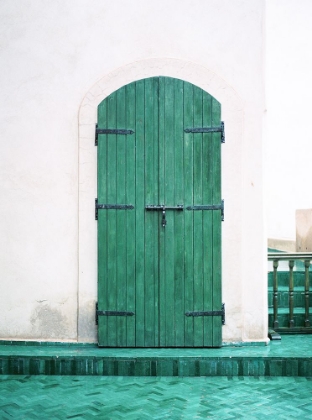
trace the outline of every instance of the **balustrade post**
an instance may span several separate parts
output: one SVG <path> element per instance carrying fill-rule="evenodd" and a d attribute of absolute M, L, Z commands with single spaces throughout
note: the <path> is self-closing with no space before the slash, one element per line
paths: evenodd
<path fill-rule="evenodd" d="M 277 271 L 279 263 L 279 261 L 278 260 L 274 260 L 273 263 L 274 272 L 273 273 L 273 327 L 274 329 L 278 328 L 279 324 L 278 317 L 278 284 Z"/>
<path fill-rule="evenodd" d="M 292 328 L 294 327 L 294 319 L 293 315 L 294 311 L 294 281 L 293 274 L 294 260 L 289 260 L 289 327 Z"/>
<path fill-rule="evenodd" d="M 309 293 L 310 295 L 309 288 L 309 274 L 310 260 L 306 260 L 304 261 L 305 269 L 305 327 L 310 327 L 309 314 Z"/>

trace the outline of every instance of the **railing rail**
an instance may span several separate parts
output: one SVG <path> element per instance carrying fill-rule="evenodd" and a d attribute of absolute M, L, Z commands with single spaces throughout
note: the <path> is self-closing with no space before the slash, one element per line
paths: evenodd
<path fill-rule="evenodd" d="M 273 262 L 273 329 L 278 331 L 287 330 L 290 332 L 312 332 L 312 328 L 310 328 L 310 322 L 309 318 L 310 312 L 310 307 L 309 303 L 310 297 L 310 271 L 309 271 L 312 258 L 312 253 L 303 252 L 299 253 L 292 253 L 270 252 L 268 254 L 268 260 Z M 289 273 L 288 296 L 289 308 L 288 317 L 288 327 L 280 327 L 278 316 L 279 312 L 278 301 L 278 295 L 279 291 L 278 286 L 278 269 L 280 261 L 288 261 Z M 297 261 L 303 262 L 304 266 L 304 325 L 299 326 L 295 325 L 294 314 L 294 266 Z"/>
<path fill-rule="evenodd" d="M 294 253 L 286 252 L 268 252 L 268 260 L 308 260 L 312 261 L 312 253 L 310 252 L 292 252 Z"/>

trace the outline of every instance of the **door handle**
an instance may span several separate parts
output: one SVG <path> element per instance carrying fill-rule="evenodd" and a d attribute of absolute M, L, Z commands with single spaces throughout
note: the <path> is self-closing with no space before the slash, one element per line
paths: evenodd
<path fill-rule="evenodd" d="M 146 205 L 145 208 L 146 210 L 151 211 L 162 211 L 162 227 L 165 227 L 167 223 L 166 218 L 166 211 L 169 210 L 174 210 L 181 211 L 185 208 L 184 207 L 183 205 L 172 206 L 160 205 Z"/>

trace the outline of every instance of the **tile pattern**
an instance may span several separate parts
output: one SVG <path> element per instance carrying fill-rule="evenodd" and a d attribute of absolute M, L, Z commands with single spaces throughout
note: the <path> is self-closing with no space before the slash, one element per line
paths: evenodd
<path fill-rule="evenodd" d="M 172 376 L 176 377 L 225 376 L 312 376 L 312 335 L 307 335 L 297 336 L 284 336 L 280 342 L 272 342 L 267 346 L 234 347 L 228 346 L 218 349 L 112 349 L 99 348 L 94 345 L 85 346 L 81 345 L 60 346 L 56 345 L 44 346 L 36 345 L 0 345 L 0 375 L 84 375 L 107 376 Z"/>
<path fill-rule="evenodd" d="M 189 377 L 214 376 L 312 376 L 312 358 L 259 358 L 194 358 L 156 358 L 151 360 L 142 358 L 130 359 L 99 358 L 89 357 L 68 357 L 11 357 L 0 357 L 0 374 L 5 375 L 83 375 L 108 376 L 172 376 Z"/>
<path fill-rule="evenodd" d="M 210 378 L 169 378 L 123 377 L 39 376 L 1 376 L 0 381 L 0 419 L 7 420 L 14 418 L 31 420 L 36 419 L 86 419 L 97 418 L 111 420 L 127 418 L 127 420 L 164 419 L 236 419 L 263 419 L 269 416 L 278 419 L 312 419 L 312 378 L 230 378 L 226 377 Z"/>

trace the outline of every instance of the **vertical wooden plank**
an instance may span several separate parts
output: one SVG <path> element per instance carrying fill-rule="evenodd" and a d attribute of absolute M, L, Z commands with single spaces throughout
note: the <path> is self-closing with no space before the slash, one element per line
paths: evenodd
<path fill-rule="evenodd" d="M 213 238 L 212 242 L 213 250 L 213 310 L 221 310 L 222 301 L 221 292 L 221 215 L 221 211 L 213 211 Z M 222 199 L 221 194 L 221 138 L 220 133 L 212 133 L 213 155 L 213 204 L 220 204 Z M 221 317 L 214 316 L 213 319 L 213 346 L 221 346 L 222 342 L 222 330 Z M 219 126 L 221 119 L 221 109 L 220 104 L 217 100 L 213 99 L 212 104 L 212 126 Z"/>
<path fill-rule="evenodd" d="M 136 81 L 136 126 L 135 130 L 136 142 L 136 179 L 135 183 L 136 189 L 135 218 L 136 234 L 135 232 L 136 266 L 135 280 L 136 284 L 136 347 L 144 347 L 145 341 L 145 287 L 144 283 L 145 275 L 145 247 L 144 240 L 145 236 L 144 231 L 145 203 L 144 172 L 145 136 L 144 131 L 145 127 L 144 96 L 144 80 Z"/>
<path fill-rule="evenodd" d="M 210 310 L 213 306 L 213 287 L 212 242 L 212 223 L 213 215 L 211 211 L 203 211 L 202 217 L 203 225 L 203 300 L 204 310 Z M 212 172 L 214 155 L 213 156 L 212 135 L 209 133 L 205 133 L 202 138 L 203 144 L 202 146 L 203 150 L 202 159 L 203 157 L 203 174 L 202 181 L 203 203 L 209 204 L 213 204 L 213 176 Z M 207 93 L 203 91 L 203 127 L 212 127 L 212 97 Z M 212 339 L 213 321 L 212 317 L 204 317 L 203 321 L 204 325 L 204 329 L 203 346 L 212 346 Z"/>
<path fill-rule="evenodd" d="M 116 269 L 117 251 L 117 239 L 116 235 L 117 223 L 117 217 L 116 212 L 119 210 L 103 210 L 107 219 L 107 231 L 108 253 L 106 262 L 107 268 L 107 278 L 106 280 L 108 285 L 107 292 L 107 301 L 108 305 L 107 310 L 116 310 L 117 300 L 117 273 Z M 107 163 L 107 203 L 113 204 L 117 202 L 117 135 L 107 135 L 108 158 Z M 116 127 L 117 121 L 117 102 L 116 91 L 107 99 L 107 123 L 108 127 Z M 101 317 L 107 320 L 108 336 L 108 346 L 117 346 L 117 319 L 113 316 Z"/>
<path fill-rule="evenodd" d="M 194 253 L 194 238 L 193 234 L 194 218 L 194 212 L 186 210 L 184 212 L 184 241 L 183 245 L 184 251 L 184 259 L 185 263 L 184 268 L 185 283 L 184 287 L 185 305 L 185 312 L 192 311 L 194 310 Z M 194 134 L 190 133 L 184 133 L 184 185 L 185 207 L 194 205 L 193 186 L 194 181 L 193 164 L 193 160 Z M 194 127 L 193 113 L 193 87 L 191 84 L 184 82 L 184 128 L 189 128 Z M 194 347 L 194 317 L 185 317 L 185 347 Z"/>
<path fill-rule="evenodd" d="M 153 169 L 154 200 L 155 205 L 160 203 L 159 182 L 159 170 L 160 172 L 159 163 L 159 77 L 155 77 L 153 80 L 153 123 L 154 130 L 153 153 Z M 155 347 L 159 346 L 160 337 L 159 336 L 159 296 L 160 292 L 159 277 L 159 235 L 160 223 L 158 214 L 154 212 L 153 219 L 153 240 L 155 244 L 154 249 L 153 262 L 154 266 L 153 268 L 155 275 L 155 290 L 154 313 L 154 333 Z"/>
<path fill-rule="evenodd" d="M 165 269 L 163 273 L 160 273 L 160 280 L 163 284 L 165 292 L 164 296 L 165 302 L 165 311 L 160 315 L 165 317 L 165 337 L 166 346 L 174 346 L 175 342 L 174 337 L 175 333 L 174 294 L 174 257 L 174 224 L 175 210 L 168 210 L 166 213 L 166 219 L 167 223 L 165 227 L 161 227 L 163 232 L 165 255 L 164 267 Z M 170 78 L 164 78 L 165 89 L 164 102 L 164 114 L 165 118 L 164 135 L 164 182 L 165 186 L 164 197 L 164 204 L 168 206 L 175 206 L 175 177 L 175 153 L 174 118 L 175 105 L 174 100 L 174 79 Z"/>
<path fill-rule="evenodd" d="M 161 213 L 158 214 L 159 238 L 159 343 L 160 347 L 166 347 L 166 290 L 164 280 L 166 264 L 165 263 L 166 259 L 165 242 L 165 229 L 161 225 Z M 165 100 L 165 78 L 159 76 L 159 151 L 159 156 L 158 160 L 159 166 L 159 204 L 165 204 L 165 160 L 165 138 L 165 130 L 166 126 L 165 121 L 166 117 Z"/>
<path fill-rule="evenodd" d="M 126 277 L 127 269 L 125 264 L 127 251 L 127 237 L 126 214 L 129 210 L 116 210 L 116 263 L 116 305 L 115 309 L 118 311 L 127 311 L 127 281 Z M 116 163 L 116 204 L 126 204 L 126 144 L 130 136 L 120 135 L 116 135 L 116 152 L 117 156 Z M 116 92 L 116 128 L 126 128 L 126 115 L 125 110 L 126 102 L 125 92 L 126 90 L 124 86 Z M 127 317 L 121 316 L 116 316 L 116 329 L 117 341 L 116 345 L 119 347 L 127 345 Z"/>
<path fill-rule="evenodd" d="M 157 212 L 151 211 L 145 211 L 145 347 L 153 347 L 158 345 L 158 229 L 159 229 Z M 145 96 L 144 100 L 145 120 L 145 167 L 144 171 L 145 193 L 145 204 L 149 205 L 158 204 L 158 107 L 158 78 L 150 78 L 145 80 Z"/>
<path fill-rule="evenodd" d="M 104 213 L 99 213 L 98 216 L 98 291 L 98 305 L 99 309 L 104 310 L 107 306 L 108 302 L 107 301 L 107 263 L 106 265 L 108 251 L 107 240 L 107 218 Z M 106 135 L 103 134 L 98 136 L 97 158 L 98 172 L 97 195 L 99 202 L 107 202 L 107 142 Z M 107 320 L 102 317 L 99 317 L 98 326 L 98 339 L 99 345 L 107 345 L 108 341 L 108 337 Z M 107 123 L 107 101 L 103 101 L 98 108 L 98 123 L 101 127 L 105 127 Z"/>
<path fill-rule="evenodd" d="M 194 309 L 200 311 L 204 309 L 203 294 L 203 211 L 194 211 L 194 285 Z M 203 204 L 203 192 L 202 188 L 203 168 L 203 155 L 202 142 L 203 135 L 200 133 L 194 136 L 194 156 L 193 160 L 194 182 L 193 186 L 194 190 L 194 203 L 198 205 Z M 194 127 L 203 127 L 202 90 L 194 86 L 194 106 L 193 110 L 194 114 Z M 204 321 L 203 317 L 194 317 L 194 346 L 199 347 L 203 345 L 203 329 Z"/>
<path fill-rule="evenodd" d="M 184 336 L 185 320 L 184 295 L 184 249 L 183 245 L 184 237 L 184 214 L 185 210 L 174 212 L 174 288 L 174 331 L 175 335 L 174 340 L 174 345 L 183 347 L 185 344 Z M 174 78 L 174 83 L 175 87 L 174 92 L 174 130 L 173 135 L 175 143 L 174 180 L 174 206 L 184 204 L 184 172 L 183 153 L 184 149 L 183 122 L 183 103 L 184 99 L 183 90 L 183 81 Z"/>
<path fill-rule="evenodd" d="M 126 276 L 127 310 L 136 313 L 135 300 L 135 219 L 136 209 L 126 212 L 126 221 L 127 219 L 126 232 L 127 250 L 125 259 L 127 269 Z M 126 204 L 135 205 L 135 165 L 136 135 L 134 134 L 127 138 L 126 147 Z M 126 128 L 135 130 L 135 104 L 136 100 L 135 93 L 135 83 L 132 83 L 126 86 Z M 126 318 L 127 326 L 127 346 L 131 347 L 135 346 L 135 330 L 136 316 Z"/>

